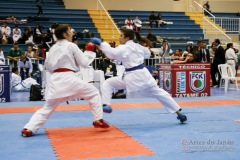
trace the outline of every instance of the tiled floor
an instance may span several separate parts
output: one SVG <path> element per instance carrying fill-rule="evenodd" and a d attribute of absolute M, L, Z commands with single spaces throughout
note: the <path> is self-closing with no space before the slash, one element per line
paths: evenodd
<path fill-rule="evenodd" d="M 113 100 L 112 106 L 114 110 L 112 114 L 104 114 L 104 118 L 113 126 L 109 129 L 104 131 L 92 128 L 92 116 L 90 111 L 85 109 L 87 106 L 87 101 L 71 101 L 69 105 L 63 103 L 36 135 L 30 138 L 25 138 L 21 137 L 20 132 L 23 126 L 37 109 L 43 105 L 45 101 L 32 102 L 28 101 L 29 92 L 13 93 L 11 97 L 12 102 L 0 104 L 0 116 L 1 132 L 0 155 L 2 160 L 44 160 L 66 159 L 76 160 L 85 159 L 138 160 L 177 160 L 181 159 L 192 160 L 192 159 L 199 160 L 207 159 L 212 160 L 239 160 L 240 146 L 240 123 L 233 120 L 240 120 L 240 91 L 232 91 L 224 92 L 223 89 L 215 88 L 211 88 L 211 97 L 202 97 L 174 98 L 182 107 L 184 112 L 188 116 L 188 120 L 186 124 L 180 124 L 177 120 L 175 114 L 168 114 L 161 104 L 154 99 L 149 98 L 133 99 L 123 99 Z M 29 112 L 24 112 L 24 110 L 30 109 Z"/>

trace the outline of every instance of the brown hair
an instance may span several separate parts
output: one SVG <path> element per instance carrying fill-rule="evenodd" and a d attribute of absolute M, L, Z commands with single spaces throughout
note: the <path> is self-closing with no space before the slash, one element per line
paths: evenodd
<path fill-rule="evenodd" d="M 57 38 L 57 39 L 61 40 L 59 39 L 65 39 L 63 35 L 63 33 L 66 33 L 68 31 L 69 27 L 69 25 L 67 24 L 60 24 L 56 27 L 55 34 Z"/>
<path fill-rule="evenodd" d="M 134 38 L 134 34 L 133 30 L 129 29 L 122 29 L 122 32 L 124 36 L 129 38 L 129 40 L 133 40 Z"/>

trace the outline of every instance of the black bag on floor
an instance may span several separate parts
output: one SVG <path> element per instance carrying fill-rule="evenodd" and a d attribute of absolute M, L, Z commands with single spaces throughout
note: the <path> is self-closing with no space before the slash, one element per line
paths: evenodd
<path fill-rule="evenodd" d="M 119 94 L 118 92 L 112 95 L 112 99 L 125 99 L 126 98 L 126 94 L 120 92 Z"/>
<path fill-rule="evenodd" d="M 35 84 L 36 85 L 31 85 L 30 90 L 30 95 L 29 100 L 32 101 L 39 101 L 43 99 L 43 97 L 41 93 L 42 89 L 41 85 Z"/>

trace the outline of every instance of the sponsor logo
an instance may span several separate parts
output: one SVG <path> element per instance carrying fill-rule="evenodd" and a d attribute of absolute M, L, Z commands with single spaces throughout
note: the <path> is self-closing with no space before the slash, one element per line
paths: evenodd
<path fill-rule="evenodd" d="M 0 74 L 0 95 L 2 95 L 4 91 L 4 75 L 2 74 Z"/>
<path fill-rule="evenodd" d="M 164 77 L 164 89 L 169 92 L 171 91 L 171 85 L 172 87 L 171 80 L 171 72 L 169 71 L 165 71 L 164 74 L 165 72 Z"/>
<path fill-rule="evenodd" d="M 206 87 L 206 72 L 204 71 L 193 71 L 191 72 L 190 73 L 190 89 L 194 92 L 199 92 L 203 91 Z"/>
<path fill-rule="evenodd" d="M 186 91 L 186 72 L 177 72 L 176 75 L 176 93 L 185 93 Z"/>
<path fill-rule="evenodd" d="M 199 69 L 206 68 L 206 66 L 204 65 L 179 65 L 178 67 L 181 69 Z"/>

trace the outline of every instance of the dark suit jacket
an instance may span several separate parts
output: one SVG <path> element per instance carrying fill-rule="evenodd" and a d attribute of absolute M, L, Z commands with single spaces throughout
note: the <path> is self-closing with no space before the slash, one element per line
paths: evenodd
<path fill-rule="evenodd" d="M 223 47 L 221 46 L 219 46 L 215 52 L 214 61 L 213 59 L 213 64 L 214 66 L 218 66 L 220 64 L 224 64 L 225 62 L 225 51 Z"/>
<path fill-rule="evenodd" d="M 202 62 L 202 60 L 203 50 L 201 49 L 198 54 L 198 60 L 196 61 L 201 62 Z M 205 49 L 206 54 L 206 58 L 207 62 L 211 63 L 210 62 L 210 54 L 208 49 Z"/>

